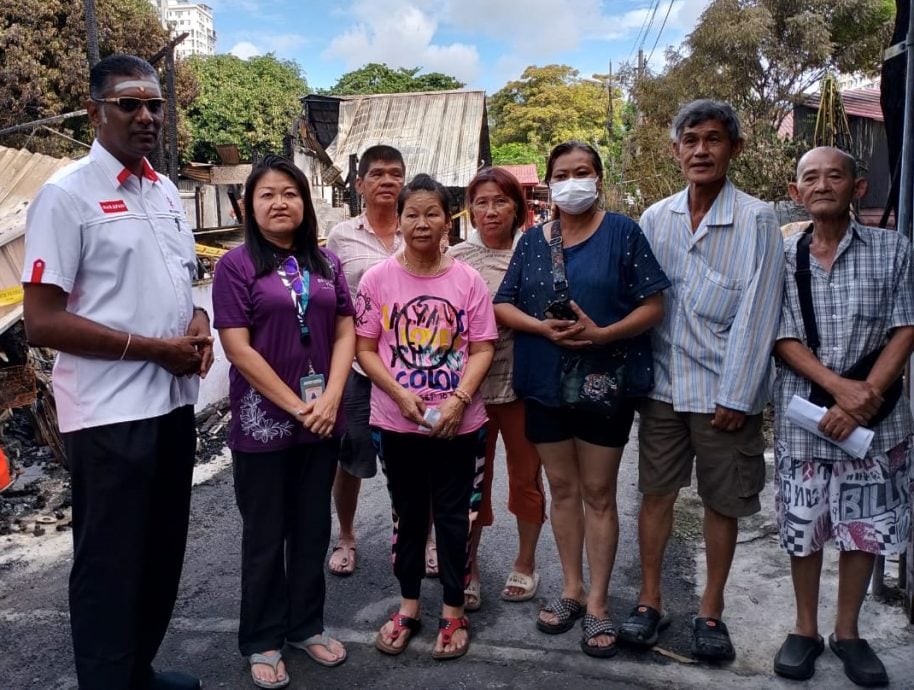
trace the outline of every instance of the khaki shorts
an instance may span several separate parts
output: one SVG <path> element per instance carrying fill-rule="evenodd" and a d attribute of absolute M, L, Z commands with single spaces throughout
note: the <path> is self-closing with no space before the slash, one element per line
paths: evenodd
<path fill-rule="evenodd" d="M 719 431 L 710 426 L 711 414 L 678 413 L 667 403 L 645 398 L 640 407 L 639 440 L 639 489 L 642 493 L 654 495 L 670 494 L 690 485 L 694 458 L 699 495 L 706 506 L 727 517 L 744 517 L 760 511 L 759 495 L 765 484 L 764 440 L 761 414 L 747 416 L 744 428 L 733 432 Z"/>

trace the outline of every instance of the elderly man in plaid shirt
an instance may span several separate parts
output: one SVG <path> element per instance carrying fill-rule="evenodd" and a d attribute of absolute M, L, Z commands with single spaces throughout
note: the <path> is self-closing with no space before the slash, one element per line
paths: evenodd
<path fill-rule="evenodd" d="M 820 147 L 806 153 L 799 162 L 796 181 L 789 184 L 790 196 L 812 215 L 810 227 L 785 241 L 787 269 L 781 320 L 775 350 L 779 363 L 776 384 L 776 509 L 781 545 L 790 555 L 796 602 L 796 624 L 775 657 L 774 670 L 781 676 L 801 680 L 815 673 L 815 658 L 825 649 L 816 618 L 824 542 L 833 539 L 840 552 L 837 615 L 828 646 L 843 662 L 846 675 L 858 685 L 875 686 L 888 684 L 885 667 L 858 630 L 859 614 L 876 556 L 903 551 L 911 528 L 911 442 L 914 424 L 907 400 L 890 395 L 890 387 L 899 377 L 914 348 L 914 291 L 910 243 L 903 234 L 859 225 L 850 215 L 851 201 L 865 194 L 866 180 L 858 176 L 854 158 L 836 148 Z M 815 386 L 833 399 L 818 427 L 830 440 L 844 441 L 857 426 L 870 426 L 875 434 L 865 458 L 854 459 L 830 441 L 802 430 L 786 418 L 786 409 L 794 394 L 807 399 Z M 796 270 L 807 251 L 812 312 L 804 320 Z M 841 374 L 872 352 L 875 362 L 864 380 L 854 380 Z"/>

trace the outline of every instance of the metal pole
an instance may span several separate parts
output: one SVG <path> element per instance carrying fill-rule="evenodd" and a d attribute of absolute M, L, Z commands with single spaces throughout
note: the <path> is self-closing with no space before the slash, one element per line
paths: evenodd
<path fill-rule="evenodd" d="M 100 59 L 99 52 L 95 0 L 84 0 L 84 5 L 87 41 L 87 53 L 90 70 Z"/>
<path fill-rule="evenodd" d="M 912 238 L 912 193 L 914 193 L 914 178 L 912 178 L 912 165 L 914 165 L 914 12 L 910 12 L 908 31 L 906 39 L 905 105 L 904 114 L 904 124 L 902 144 L 898 213 L 896 220 L 896 229 L 904 233 L 908 238 Z"/>
<path fill-rule="evenodd" d="M 174 49 L 171 45 L 165 55 L 166 65 L 167 108 L 166 137 L 168 176 L 176 185 L 178 178 L 177 128 L 177 108 L 176 101 Z"/>

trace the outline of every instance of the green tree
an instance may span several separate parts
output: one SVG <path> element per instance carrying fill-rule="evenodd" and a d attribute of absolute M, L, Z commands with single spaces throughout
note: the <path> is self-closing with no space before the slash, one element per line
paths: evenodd
<path fill-rule="evenodd" d="M 0 129 L 79 110 L 88 94 L 89 73 L 83 3 L 72 0 L 19 0 L 3 3 L 0 18 Z M 169 34 L 161 26 L 151 4 L 146 0 L 97 0 L 96 9 L 100 53 L 102 57 L 115 52 L 131 53 L 148 58 L 167 42 Z M 0 143 L 6 146 L 23 146 L 28 141 L 30 149 L 58 156 L 82 155 L 86 149 L 38 129 L 33 138 L 27 134 L 6 136 Z M 86 117 L 64 121 L 53 129 L 84 142 L 92 141 L 92 133 Z"/>
<path fill-rule="evenodd" d="M 786 196 L 786 182 L 792 175 L 796 152 L 794 143 L 778 136 L 777 131 L 798 97 L 830 71 L 873 73 L 880 66 L 880 51 L 890 33 L 894 8 L 890 0 L 713 0 L 681 47 L 668 51 L 663 73 L 638 79 L 631 71 L 628 76 L 638 115 L 630 121 L 631 132 L 625 158 L 628 199 L 635 200 L 635 209 L 642 208 L 683 185 L 671 153 L 668 126 L 680 105 L 701 96 L 730 102 L 740 115 L 748 139 L 745 151 L 733 166 L 732 178 L 748 192 L 772 201 Z"/>
<path fill-rule="evenodd" d="M 461 89 L 465 84 L 448 75 L 437 72 L 418 74 L 421 67 L 394 69 L 385 64 L 369 63 L 360 68 L 342 75 L 332 87 L 321 92 L 328 95 L 349 95 L 435 91 Z"/>
<path fill-rule="evenodd" d="M 491 146 L 492 165 L 536 164 L 538 173 L 541 179 L 545 171 L 545 156 L 539 148 L 529 143 L 509 142 L 504 144 Z"/>
<path fill-rule="evenodd" d="M 217 159 L 215 145 L 232 143 L 237 144 L 243 157 L 250 158 L 253 149 L 281 151 L 283 136 L 289 132 L 301 111 L 300 100 L 309 90 L 297 62 L 278 59 L 271 54 L 244 60 L 229 54 L 210 56 L 192 56 L 185 61 L 186 66 L 196 79 L 198 90 L 196 98 L 183 109 L 190 129 L 191 144 L 183 157 L 199 161 L 213 161 Z"/>
<path fill-rule="evenodd" d="M 531 66 L 526 68 L 519 80 L 512 81 L 489 98 L 488 103 L 493 145 L 497 146 L 514 142 L 534 145 L 541 154 L 554 145 L 570 139 L 577 139 L 606 146 L 610 138 L 607 128 L 608 104 L 607 93 L 603 85 L 593 80 L 581 79 L 578 71 L 569 66 L 552 64 L 543 67 Z M 617 115 L 612 124 L 613 131 L 619 123 Z M 613 92 L 613 97 L 616 101 L 620 94 Z"/>

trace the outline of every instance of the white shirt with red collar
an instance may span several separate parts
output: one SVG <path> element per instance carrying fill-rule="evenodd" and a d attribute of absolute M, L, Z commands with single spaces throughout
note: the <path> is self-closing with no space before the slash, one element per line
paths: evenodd
<path fill-rule="evenodd" d="M 42 188 L 28 209 L 23 283 L 55 284 L 68 294 L 68 311 L 114 329 L 150 337 L 168 338 L 184 335 L 193 314 L 191 287 L 196 267 L 194 239 L 184 213 L 177 188 L 145 161 L 142 179 L 132 174 L 96 140 L 89 155 L 55 173 Z M 90 358 L 59 352 L 52 376 L 61 432 L 159 416 L 197 400 L 199 377 L 176 377 L 152 362 Z"/>

